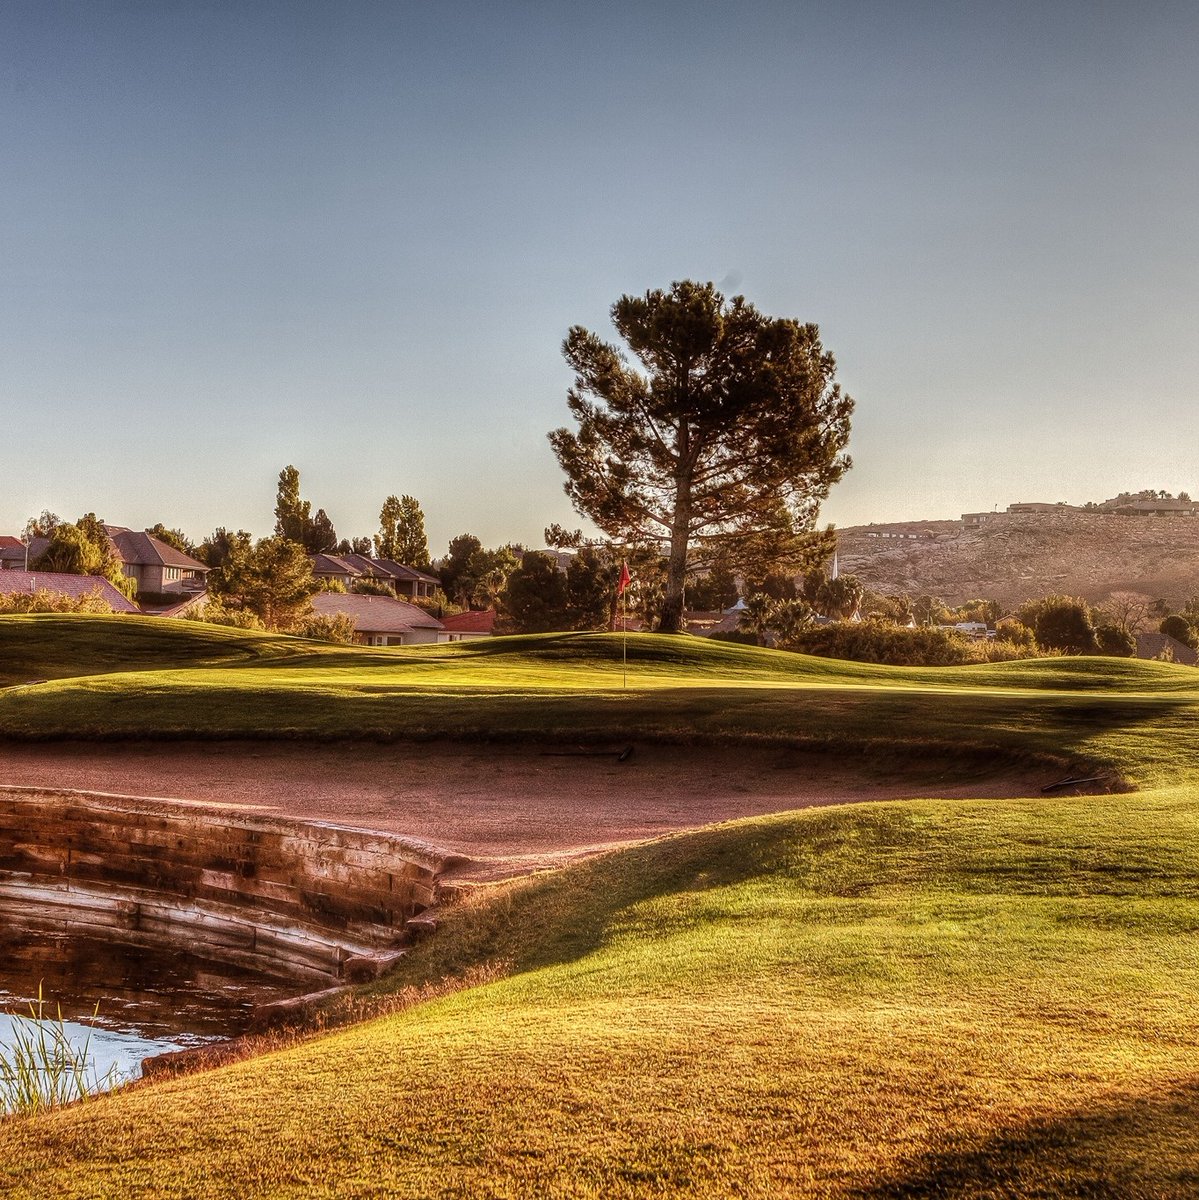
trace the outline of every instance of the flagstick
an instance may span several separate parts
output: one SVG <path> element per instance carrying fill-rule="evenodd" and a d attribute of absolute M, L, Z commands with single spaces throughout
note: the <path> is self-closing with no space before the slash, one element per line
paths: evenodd
<path fill-rule="evenodd" d="M 621 609 L 622 635 L 622 690 L 627 690 L 627 610 L 624 598 L 624 590 L 620 593 Z"/>

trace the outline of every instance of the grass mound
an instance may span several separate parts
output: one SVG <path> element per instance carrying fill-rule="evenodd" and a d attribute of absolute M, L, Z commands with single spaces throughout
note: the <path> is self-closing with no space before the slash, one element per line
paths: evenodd
<path fill-rule="evenodd" d="M 0 1188 L 13 1196 L 306 1196 L 467 1195 L 1188 1196 L 1197 1174 L 1199 962 L 1189 950 L 1199 927 L 1195 805 L 1184 796 L 1076 799 L 1071 802 L 893 803 L 752 820 L 643 846 L 488 894 L 458 908 L 383 987 L 424 983 L 490 961 L 505 978 L 275 1054 L 0 1129 Z"/>
<path fill-rule="evenodd" d="M 628 688 L 624 687 L 623 638 L 605 634 L 548 635 L 389 650 L 329 646 L 291 638 L 151 619 L 39 616 L 0 618 L 0 639 L 9 676 L 45 681 L 0 690 L 0 735 L 12 738 L 462 738 L 770 742 L 870 755 L 1035 759 L 1071 768 L 1113 769 L 1117 759 L 1133 765 L 1136 782 L 1176 778 L 1195 754 L 1187 731 L 1199 698 L 1199 674 L 1185 667 L 1111 659 L 1062 659 L 952 668 L 900 668 L 834 661 L 685 637 L 637 636 L 628 641 Z"/>
<path fill-rule="evenodd" d="M 20 629 L 0 619 L 0 638 L 33 666 L 35 637 L 60 629 L 65 639 L 37 660 L 66 674 L 0 693 L 0 732 L 13 736 L 425 736 L 780 741 L 876 756 L 945 752 L 1100 763 L 1142 785 L 1137 794 L 1013 801 L 910 801 L 813 810 L 736 823 L 625 850 L 545 876 L 476 892 L 374 992 L 381 999 L 406 987 L 446 993 L 445 979 L 495 980 L 267 1056 L 0 1127 L 0 1192 L 18 1197 L 630 1196 L 1193 1197 L 1199 1189 L 1199 955 L 1199 750 L 1194 741 L 1199 676 L 1184 668 L 1092 658 L 925 670 L 862 666 L 683 639 L 629 638 L 630 688 L 621 688 L 620 638 L 574 634 L 375 653 L 238 633 L 125 622 L 103 654 L 94 641 L 118 629 L 87 618 L 34 618 Z M 156 661 L 150 637 L 180 638 Z"/>

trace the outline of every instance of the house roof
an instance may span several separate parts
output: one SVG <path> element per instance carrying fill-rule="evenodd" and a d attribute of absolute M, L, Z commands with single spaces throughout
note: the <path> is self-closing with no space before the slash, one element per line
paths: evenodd
<path fill-rule="evenodd" d="M 120 558 L 126 565 L 159 565 L 182 568 L 206 573 L 209 567 L 148 533 L 135 531 L 123 527 L 105 526 L 106 531 Z"/>
<path fill-rule="evenodd" d="M 319 592 L 312 597 L 312 606 L 319 614 L 333 616 L 344 614 L 353 620 L 356 631 L 362 633 L 403 633 L 421 629 L 442 630 L 443 624 L 418 607 L 385 595 L 368 595 L 349 593 Z"/>
<path fill-rule="evenodd" d="M 1157 659 L 1167 647 L 1171 652 L 1174 662 L 1189 665 L 1199 664 L 1199 653 L 1173 637 L 1159 632 L 1147 632 L 1136 635 L 1137 650 L 1135 655 L 1142 659 Z"/>
<path fill-rule="evenodd" d="M 400 580 L 429 582 L 440 586 L 439 578 L 389 559 L 376 558 L 368 560 L 393 577 Z"/>
<path fill-rule="evenodd" d="M 32 593 L 42 590 L 73 599 L 79 599 L 91 594 L 96 594 L 118 613 L 140 613 L 140 609 L 115 588 L 108 580 L 95 576 L 11 569 L 0 571 L 0 592 L 7 594 L 22 592 Z"/>
<path fill-rule="evenodd" d="M 24 544 L 18 538 L 6 537 L 0 540 L 0 562 L 20 563 L 24 565 L 26 552 Z M 36 537 L 30 540 L 28 548 L 28 561 L 32 562 L 43 553 L 49 544 L 49 539 L 42 537 Z"/>
<path fill-rule="evenodd" d="M 340 556 L 321 553 L 312 556 L 313 568 L 314 575 L 347 575 L 352 577 L 362 575 L 362 570 L 351 562 L 347 556 Z"/>
<path fill-rule="evenodd" d="M 491 609 L 483 611 L 469 611 L 441 618 L 442 627 L 447 631 L 458 633 L 470 633 L 493 634 L 497 613 Z"/>

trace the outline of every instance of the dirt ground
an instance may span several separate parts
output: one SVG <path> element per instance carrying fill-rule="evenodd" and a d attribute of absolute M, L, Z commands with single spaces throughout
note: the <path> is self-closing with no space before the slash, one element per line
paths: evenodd
<path fill-rule="evenodd" d="M 725 820 L 818 805 L 908 797 L 1003 797 L 1035 794 L 1053 771 L 976 770 L 964 778 L 961 765 L 924 764 L 917 770 L 777 749 L 638 746 L 623 763 L 616 758 L 623 745 L 603 755 L 593 750 L 514 745 L 408 744 L 309 745 L 297 743 L 159 743 L 121 744 L 33 744 L 0 746 L 0 784 L 65 788 L 148 797 L 186 799 L 412 836 L 472 857 L 482 873 L 530 869 L 607 847 Z"/>

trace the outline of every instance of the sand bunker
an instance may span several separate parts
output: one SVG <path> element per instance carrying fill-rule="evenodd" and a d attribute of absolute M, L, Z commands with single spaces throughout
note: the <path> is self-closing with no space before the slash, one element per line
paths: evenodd
<path fill-rule="evenodd" d="M 616 758 L 624 743 L 603 755 L 590 748 L 438 743 L 305 745 L 296 743 L 142 743 L 0 745 L 0 783 L 195 800 L 275 814 L 415 836 L 480 860 L 502 872 L 545 865 L 597 849 L 730 819 L 818 805 L 910 797 L 1004 797 L 1034 794 L 1053 777 L 1053 770 L 965 770 L 961 764 L 861 764 L 847 758 L 777 749 L 640 746 L 623 763 Z"/>

